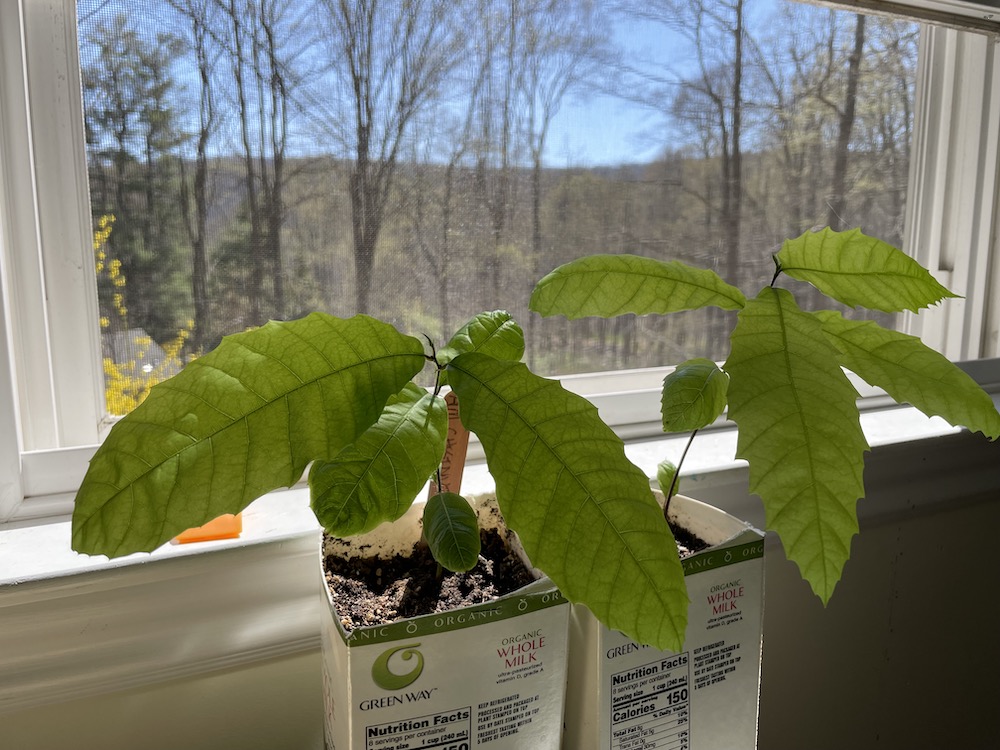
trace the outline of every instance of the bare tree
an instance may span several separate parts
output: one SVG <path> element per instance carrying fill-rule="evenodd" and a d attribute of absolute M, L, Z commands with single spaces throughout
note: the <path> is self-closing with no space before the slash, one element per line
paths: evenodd
<path fill-rule="evenodd" d="M 540 278 L 544 253 L 542 223 L 542 186 L 543 164 L 549 130 L 568 92 L 584 84 L 609 57 L 607 31 L 609 25 L 589 0 L 548 0 L 525 9 L 517 72 L 517 89 L 524 112 L 523 127 L 531 162 L 531 280 Z M 530 346 L 536 344 L 532 330 L 536 319 L 532 315 L 528 320 Z"/>
<path fill-rule="evenodd" d="M 247 259 L 250 269 L 248 290 L 249 303 L 248 324 L 259 325 L 269 316 L 283 317 L 285 312 L 284 271 L 282 264 L 281 232 L 284 213 L 283 196 L 291 91 L 295 79 L 292 64 L 295 54 L 291 47 L 302 34 L 302 17 L 294 14 L 296 4 L 290 0 L 216 0 L 228 26 L 226 36 L 219 36 L 226 49 L 232 75 L 231 89 L 235 102 L 243 167 L 249 236 L 247 240 Z"/>
<path fill-rule="evenodd" d="M 755 202 L 754 211 L 763 217 L 771 235 L 779 237 L 795 235 L 820 222 L 816 212 L 817 186 L 822 178 L 826 133 L 829 129 L 825 108 L 816 106 L 816 91 L 829 87 L 833 69 L 827 62 L 826 50 L 839 33 L 836 12 L 789 4 L 779 8 L 770 25 L 771 32 L 764 35 L 759 45 L 753 45 L 751 51 L 762 79 L 765 134 L 760 143 L 761 149 L 774 156 L 761 179 L 785 186 L 780 204 L 770 201 L 764 190 Z"/>
<path fill-rule="evenodd" d="M 761 54 L 772 59 L 767 69 L 773 97 L 764 149 L 778 148 L 782 170 L 779 179 L 789 185 L 787 205 L 773 206 L 775 230 L 783 234 L 798 232 L 824 222 L 835 228 L 865 224 L 866 230 L 888 238 L 895 234 L 895 221 L 888 216 L 901 216 L 912 116 L 915 33 L 912 26 L 887 19 L 861 17 L 805 7 L 785 8 L 779 25 L 801 30 L 794 36 L 776 32 Z"/>
<path fill-rule="evenodd" d="M 254 40 L 254 69 L 260 116 L 263 123 L 266 112 L 267 122 L 261 128 L 267 134 L 271 173 L 262 148 L 259 157 L 264 214 L 266 256 L 269 263 L 272 283 L 274 314 L 280 318 L 284 318 L 286 305 L 281 236 L 284 216 L 283 192 L 285 176 L 285 163 L 288 138 L 291 69 L 283 55 L 283 45 L 289 41 L 288 36 L 295 28 L 280 28 L 284 7 L 278 3 L 261 0 L 259 8 L 259 23 Z"/>
<path fill-rule="evenodd" d="M 475 103 L 477 111 L 476 166 L 476 197 L 487 213 L 492 234 L 492 249 L 483 259 L 489 305 L 499 307 L 500 274 L 501 266 L 500 254 L 505 234 L 512 219 L 516 185 L 514 174 L 518 156 L 517 127 L 518 110 L 516 84 L 520 62 L 519 46 L 523 32 L 524 16 L 521 0 L 480 0 L 481 30 L 475 50 L 482 61 L 486 73 L 483 86 Z"/>
<path fill-rule="evenodd" d="M 456 224 L 468 220 L 456 195 L 461 178 L 468 177 L 463 165 L 475 147 L 474 136 L 477 111 L 488 74 L 489 58 L 479 53 L 480 37 L 470 33 L 465 39 L 467 46 L 466 59 L 473 61 L 452 78 L 454 96 L 438 98 L 430 104 L 423 120 L 427 122 L 424 138 L 415 138 L 424 148 L 422 165 L 413 164 L 420 176 L 410 193 L 410 219 L 411 233 L 419 237 L 421 255 L 437 282 L 436 294 L 443 336 L 455 328 L 451 300 L 454 271 L 453 264 L 457 263 Z M 463 10 L 467 15 L 463 26 L 470 27 L 481 18 L 475 3 L 469 3 Z M 429 228 L 425 210 L 427 203 L 436 201 L 438 230 Z M 435 157 L 446 159 L 442 175 L 430 166 Z"/>
<path fill-rule="evenodd" d="M 848 65 L 843 104 L 835 106 L 838 116 L 838 134 L 835 148 L 831 192 L 828 202 L 829 208 L 827 223 L 832 229 L 839 230 L 846 228 L 844 217 L 847 202 L 846 185 L 848 158 L 855 118 L 858 88 L 861 75 L 861 59 L 865 44 L 865 15 L 856 14 L 853 47 L 848 57 Z"/>
<path fill-rule="evenodd" d="M 532 252 L 536 258 L 542 254 L 541 217 L 541 179 L 544 155 L 550 126 L 568 92 L 574 87 L 586 82 L 595 69 L 608 58 L 607 22 L 603 24 L 593 2 L 573 0 L 548 0 L 527 9 L 517 82 L 525 111 L 524 126 L 532 167 Z"/>
<path fill-rule="evenodd" d="M 698 61 L 699 75 L 686 83 L 706 98 L 711 103 L 719 138 L 721 175 L 721 212 L 726 274 L 733 283 L 739 283 L 739 271 L 743 194 L 744 48 L 744 0 L 729 0 L 719 3 L 707 3 L 697 0 L 691 3 L 692 32 Z M 720 64 L 715 57 L 719 50 L 726 50 L 729 58 Z"/>
<path fill-rule="evenodd" d="M 329 45 L 329 58 L 335 101 L 327 102 L 323 113 L 331 118 L 327 124 L 353 157 L 349 175 L 352 220 L 357 312 L 369 312 L 377 245 L 389 205 L 389 197 L 405 137 L 415 116 L 437 92 L 459 58 L 461 35 L 453 23 L 454 0 L 414 0 L 402 3 L 373 0 L 322 0 Z"/>
<path fill-rule="evenodd" d="M 212 37 L 215 20 L 215 0 L 170 0 L 171 7 L 189 24 L 188 46 L 194 56 L 198 82 L 198 120 L 197 129 L 193 136 L 195 154 L 194 171 L 189 183 L 184 158 L 180 158 L 180 208 L 192 250 L 192 265 L 191 282 L 194 307 L 194 327 L 192 342 L 195 351 L 202 350 L 207 344 L 211 324 L 208 279 L 207 225 L 210 199 L 208 187 L 209 169 L 208 146 L 218 124 L 212 71 L 217 61 L 218 53 L 213 47 Z"/>
<path fill-rule="evenodd" d="M 868 18 L 872 30 L 868 35 L 870 65 L 862 79 L 859 101 L 874 103 L 861 111 L 856 128 L 858 140 L 879 145 L 879 157 L 875 164 L 886 184 L 885 194 L 888 199 L 882 212 L 888 221 L 871 229 L 898 247 L 902 243 L 905 195 L 909 174 L 910 155 L 913 130 L 913 117 L 919 31 L 914 25 L 882 18 Z"/>
<path fill-rule="evenodd" d="M 671 114 L 675 117 L 686 117 L 685 107 L 694 106 L 697 119 L 711 123 L 711 144 L 719 165 L 718 210 L 722 229 L 721 242 L 725 260 L 724 272 L 734 283 L 738 282 L 744 197 L 743 160 L 746 114 L 746 80 L 748 34 L 745 17 L 747 0 L 636 0 L 624 3 L 627 13 L 634 18 L 659 24 L 685 40 L 690 51 L 693 71 L 673 70 L 657 80 L 676 80 Z M 658 90 L 657 104 L 661 106 L 669 100 L 662 86 Z"/>

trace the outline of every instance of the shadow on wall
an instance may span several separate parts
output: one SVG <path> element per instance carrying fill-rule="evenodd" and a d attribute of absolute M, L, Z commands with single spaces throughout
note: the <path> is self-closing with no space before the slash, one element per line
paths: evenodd
<path fill-rule="evenodd" d="M 910 458 L 910 479 L 891 476 L 877 453 L 868 465 L 869 497 L 860 503 L 862 534 L 857 537 L 841 583 L 825 610 L 775 544 L 769 545 L 765 557 L 765 618 L 759 740 L 760 750 L 864 750 L 868 748 L 1000 748 L 1000 723 L 996 718 L 996 676 L 1000 669 L 1000 649 L 996 644 L 1000 602 L 995 592 L 997 534 L 1000 530 L 1000 444 L 964 435 L 949 439 L 945 447 L 928 445 L 919 458 Z"/>

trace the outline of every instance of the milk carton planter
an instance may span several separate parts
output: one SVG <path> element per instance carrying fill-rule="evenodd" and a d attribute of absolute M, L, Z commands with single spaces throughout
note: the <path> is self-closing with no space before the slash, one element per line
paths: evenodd
<path fill-rule="evenodd" d="M 258 496 L 299 481 L 308 467 L 311 506 L 321 526 L 337 538 L 353 538 L 400 519 L 431 476 L 439 489 L 423 506 L 425 541 L 438 564 L 453 571 L 469 570 L 478 563 L 480 535 L 474 511 L 449 478 L 451 418 L 446 386 L 454 396 L 461 425 L 479 437 L 509 528 L 516 531 L 531 559 L 571 599 L 589 604 L 606 624 L 662 649 L 682 646 L 688 605 L 683 572 L 667 523 L 650 492 L 648 477 L 628 460 L 622 440 L 602 421 L 595 406 L 552 379 L 541 378 L 520 361 L 525 349 L 523 333 L 507 312 L 493 311 L 474 316 L 441 349 L 364 314 L 345 319 L 319 312 L 226 337 L 219 346 L 152 390 L 142 404 L 116 424 L 92 460 L 74 503 L 72 546 L 79 552 L 117 556 L 155 549 L 181 532 L 225 513 L 239 513 Z M 329 673 L 333 732 L 346 731 L 357 747 L 428 747 L 438 736 L 409 737 L 409 729 L 454 723 L 436 746 L 557 747 L 564 680 L 559 656 L 549 654 L 565 642 L 565 627 L 536 623 L 532 609 L 558 609 L 554 586 L 544 583 L 484 609 L 404 623 L 401 635 L 353 628 L 352 639 L 327 631 L 328 646 L 340 660 Z M 433 631 L 452 628 L 443 647 Z M 415 382 L 429 373 L 434 379 L 430 390 Z M 360 645 L 381 639 L 377 654 Z M 458 646 L 463 638 L 473 644 L 466 657 Z M 361 675 L 371 683 L 341 683 Z M 346 740 L 330 735 L 341 750 Z M 337 652 L 335 634 L 346 648 Z M 405 668 L 420 665 L 415 677 Z"/>
<path fill-rule="evenodd" d="M 661 651 L 641 645 L 600 624 L 586 608 L 574 605 L 571 622 L 571 654 L 567 700 L 565 747 L 577 750 L 624 750 L 655 747 L 676 750 L 742 749 L 756 747 L 763 604 L 763 536 L 760 531 L 713 507 L 680 495 L 673 497 L 670 508 L 671 520 L 712 545 L 682 561 L 691 602 L 685 643 L 682 652 Z"/>
<path fill-rule="evenodd" d="M 565 692 L 570 605 L 546 577 L 490 602 L 442 613 L 398 620 L 389 624 L 345 630 L 323 576 L 322 643 L 327 750 L 415 750 L 420 747 L 459 750 L 474 748 L 558 750 L 561 738 Z M 399 521 L 346 540 L 325 538 L 323 552 L 346 557 L 406 554 L 420 537 L 420 506 L 414 505 Z M 474 500 L 481 528 L 495 528 L 508 537 L 492 496 Z"/>

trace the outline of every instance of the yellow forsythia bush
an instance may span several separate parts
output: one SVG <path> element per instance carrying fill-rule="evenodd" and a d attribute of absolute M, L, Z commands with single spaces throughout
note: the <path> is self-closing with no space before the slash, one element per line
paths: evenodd
<path fill-rule="evenodd" d="M 133 340 L 135 357 L 127 361 L 117 362 L 111 357 L 103 357 L 106 408 L 110 414 L 121 415 L 129 413 L 145 399 L 153 385 L 162 381 L 183 367 L 184 361 L 182 352 L 194 326 L 194 320 L 189 320 L 186 327 L 178 331 L 177 335 L 162 347 L 165 356 L 156 366 L 138 364 L 155 344 L 148 335 L 137 335 Z M 129 331 L 124 293 L 126 284 L 120 259 L 109 258 L 107 244 L 115 218 L 112 214 L 99 217 L 93 238 L 93 248 L 95 256 L 95 271 L 99 281 L 103 278 L 109 281 L 114 290 L 111 300 L 113 314 L 117 316 L 122 330 Z M 111 319 L 103 314 L 100 319 L 101 331 L 110 331 Z"/>

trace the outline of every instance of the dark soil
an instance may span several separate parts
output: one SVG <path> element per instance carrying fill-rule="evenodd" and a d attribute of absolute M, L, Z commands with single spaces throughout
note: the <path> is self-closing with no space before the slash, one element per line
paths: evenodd
<path fill-rule="evenodd" d="M 349 561 L 335 556 L 328 556 L 325 561 L 326 578 L 345 629 L 351 630 L 355 628 L 388 623 L 400 619 L 447 611 L 466 606 L 485 603 L 516 590 L 535 579 L 517 555 L 510 551 L 500 534 L 493 530 L 481 530 L 482 551 L 477 566 L 465 573 L 439 572 L 438 565 L 425 545 L 416 545 L 412 556 L 396 556 L 390 559 L 374 557 L 356 558 Z"/>
<path fill-rule="evenodd" d="M 699 552 L 707 548 L 709 544 L 689 531 L 671 522 L 668 523 L 677 543 L 679 554 L 682 559 L 688 556 Z"/>
<path fill-rule="evenodd" d="M 331 555 L 326 558 L 324 568 L 327 582 L 344 627 L 348 631 L 361 627 L 385 624 L 401 619 L 436 613 L 488 602 L 518 589 L 535 580 L 518 556 L 511 551 L 499 533 L 492 529 L 480 531 L 482 546 L 479 562 L 470 572 L 456 573 L 440 569 L 426 545 L 416 545 L 412 555 L 384 559 L 377 557 L 360 557 L 349 560 Z M 709 545 L 683 528 L 670 524 L 682 558 L 705 549 Z"/>

